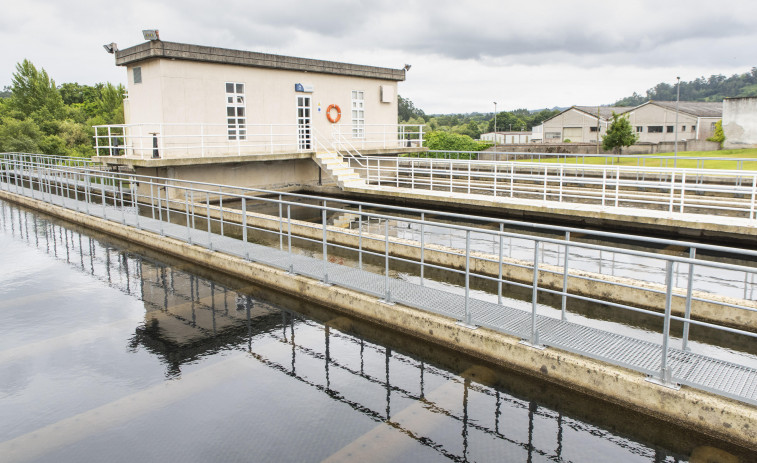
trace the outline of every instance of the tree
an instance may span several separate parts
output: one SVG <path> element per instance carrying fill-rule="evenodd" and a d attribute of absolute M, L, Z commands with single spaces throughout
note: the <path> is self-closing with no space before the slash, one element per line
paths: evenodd
<path fill-rule="evenodd" d="M 491 146 L 491 142 L 483 142 L 477 141 L 466 135 L 459 134 L 440 131 L 433 131 L 425 136 L 424 145 L 432 150 L 449 151 L 482 151 Z"/>
<path fill-rule="evenodd" d="M 722 120 L 719 120 L 716 125 L 713 136 L 707 138 L 707 140 L 719 143 L 722 148 L 725 137 L 722 125 Z"/>
<path fill-rule="evenodd" d="M 425 119 L 425 114 L 423 110 L 416 108 L 411 100 L 403 98 L 402 96 L 398 95 L 398 122 L 405 122 L 413 118 L 421 117 Z"/>
<path fill-rule="evenodd" d="M 631 146 L 637 142 L 639 138 L 634 132 L 627 115 L 623 116 L 616 114 L 613 110 L 612 115 L 612 122 L 609 127 L 606 134 L 602 139 L 602 145 L 604 150 L 611 150 L 617 154 L 621 153 L 623 147 Z"/>
<path fill-rule="evenodd" d="M 11 106 L 19 111 L 25 116 L 30 116 L 33 112 L 44 109 L 55 117 L 60 117 L 63 112 L 63 101 L 57 89 L 54 81 L 50 78 L 45 70 L 38 70 L 30 61 L 26 60 L 16 65 L 16 71 L 13 75 L 12 84 L 12 95 L 10 99 Z"/>

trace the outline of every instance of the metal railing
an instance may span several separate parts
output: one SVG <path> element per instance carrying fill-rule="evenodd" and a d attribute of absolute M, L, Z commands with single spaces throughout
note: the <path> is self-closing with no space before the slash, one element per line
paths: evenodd
<path fill-rule="evenodd" d="M 183 181 L 38 163 L 21 155 L 1 155 L 0 160 L 0 187 L 4 190 L 258 262 L 380 297 L 387 303 L 397 302 L 453 317 L 468 325 L 484 326 L 523 338 L 531 346 L 549 345 L 621 365 L 646 373 L 665 385 L 686 384 L 751 403 L 757 403 L 757 361 L 746 353 L 725 360 L 712 357 L 710 348 L 689 340 L 689 329 L 716 331 L 750 339 L 757 337 L 749 328 L 735 328 L 724 322 L 691 318 L 694 305 L 713 304 L 749 319 L 757 310 L 754 300 L 755 268 L 748 263 L 757 259 L 757 251 L 572 228 L 532 224 L 410 208 L 403 208 L 207 183 Z M 585 317 L 568 313 L 568 304 L 597 304 L 608 319 L 623 314 L 642 314 L 660 323 L 646 333 L 616 334 L 617 326 L 596 329 L 596 321 L 587 324 Z M 613 253 L 623 264 L 643 263 L 644 273 L 635 280 L 610 278 L 603 271 L 587 272 L 581 267 L 589 254 Z M 580 285 L 614 285 L 610 293 L 631 290 L 664 301 L 656 310 L 630 301 L 620 302 L 577 290 Z M 355 230 L 328 225 L 328 216 L 336 214 L 355 214 Z M 530 254 L 529 258 L 508 258 L 503 251 L 505 242 L 518 241 Z M 702 260 L 700 252 L 735 255 L 745 260 L 744 264 Z M 728 274 L 730 282 L 744 280 L 744 299 L 721 292 L 731 286 L 722 284 Z M 571 233 L 625 242 L 624 247 L 570 239 Z M 319 218 L 315 223 L 295 219 L 292 212 L 305 209 Z M 752 387 L 739 381 L 719 382 L 723 374 L 738 375 L 753 383 Z M 531 293 L 525 303 L 507 296 L 518 291 Z M 651 250 L 649 246 L 685 249 L 681 254 Z M 264 205 L 270 213 L 241 213 L 258 205 Z M 441 246 L 434 236 L 457 236 L 455 240 Z M 681 324 L 682 336 L 671 336 L 671 323 Z M 409 226 L 418 233 L 413 240 L 400 235 Z M 531 232 L 505 230 L 505 226 L 529 227 Z M 643 281 L 651 275 L 662 278 L 662 283 Z M 374 230 L 366 230 L 363 223 L 373 221 Z M 545 298 L 557 301 L 555 306 L 544 305 Z M 641 248 L 628 248 L 629 241 Z M 302 203 L 307 198 L 316 204 Z"/>
<path fill-rule="evenodd" d="M 283 124 L 247 124 L 236 126 L 232 132 L 226 124 L 157 123 L 95 125 L 95 149 L 98 156 L 124 156 L 144 159 L 153 157 L 170 158 L 302 152 L 314 151 L 317 143 L 325 144 L 326 140 L 318 140 L 313 125 Z M 363 149 L 394 149 L 413 146 L 421 146 L 423 142 L 423 126 L 402 124 L 366 124 L 355 126 L 348 124 L 335 124 L 331 127 L 335 135 L 349 138 Z"/>
<path fill-rule="evenodd" d="M 674 213 L 688 213 L 735 216 L 749 219 L 751 224 L 756 220 L 757 172 L 695 169 L 678 169 L 600 165 L 584 165 L 443 159 L 404 157 L 372 157 L 346 158 L 350 166 L 370 184 L 434 191 L 568 203 L 594 204 L 606 207 L 653 209 Z"/>
<path fill-rule="evenodd" d="M 605 154 L 526 152 L 500 151 L 493 150 L 484 151 L 428 150 L 412 155 L 415 157 L 464 160 L 499 161 L 547 162 L 563 164 L 580 165 L 590 164 L 597 165 L 618 165 L 642 167 L 675 167 L 677 163 L 681 163 L 680 167 L 703 169 L 728 168 L 726 170 L 757 170 L 757 157 L 680 155 L 656 154 L 645 155 L 641 154 Z"/>

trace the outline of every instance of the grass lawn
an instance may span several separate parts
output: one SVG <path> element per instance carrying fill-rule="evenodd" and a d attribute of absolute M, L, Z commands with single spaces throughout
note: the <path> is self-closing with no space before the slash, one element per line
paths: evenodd
<path fill-rule="evenodd" d="M 675 167 L 684 168 L 729 169 L 734 170 L 738 169 L 740 163 L 743 170 L 757 170 L 757 149 L 736 149 L 734 150 L 700 151 L 679 151 Z M 567 154 L 559 156 L 552 155 L 547 158 L 528 160 L 522 160 L 526 162 L 536 162 L 579 164 L 616 165 L 658 167 L 674 167 L 673 152 L 649 155 L 591 156 L 573 155 Z M 754 159 L 754 161 L 736 161 L 730 159 Z M 706 159 L 684 159 L 688 157 L 705 158 L 715 158 L 710 160 Z"/>

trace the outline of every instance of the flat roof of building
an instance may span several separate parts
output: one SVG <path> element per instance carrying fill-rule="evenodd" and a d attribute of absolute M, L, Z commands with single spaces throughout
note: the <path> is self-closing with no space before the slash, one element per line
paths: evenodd
<path fill-rule="evenodd" d="M 405 70 L 303 58 L 292 57 L 254 52 L 154 40 L 115 52 L 116 65 L 125 66 L 142 61 L 161 58 L 264 68 L 294 71 L 301 71 L 397 81 L 405 81 Z"/>

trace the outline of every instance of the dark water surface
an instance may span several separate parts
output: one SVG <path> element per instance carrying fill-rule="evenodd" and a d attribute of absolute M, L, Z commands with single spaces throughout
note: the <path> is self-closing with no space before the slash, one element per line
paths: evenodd
<path fill-rule="evenodd" d="M 0 202 L 0 435 L 0 461 L 410 461 L 667 461 L 708 461 L 707 456 L 750 458 L 746 451 L 450 351 L 347 317 L 343 314 L 209 271 Z"/>

